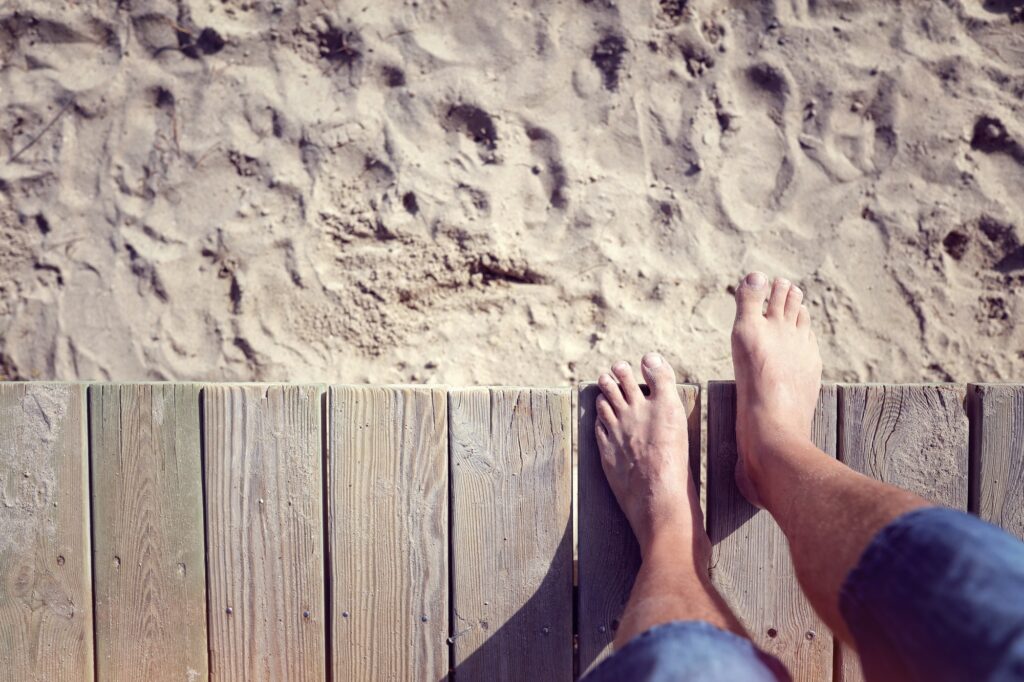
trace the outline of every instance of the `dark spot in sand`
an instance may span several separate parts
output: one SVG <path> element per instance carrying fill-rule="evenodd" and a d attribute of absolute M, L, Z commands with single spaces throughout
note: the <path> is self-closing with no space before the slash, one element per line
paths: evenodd
<path fill-rule="evenodd" d="M 190 32 L 178 29 L 176 32 L 180 51 L 190 58 L 197 59 L 204 55 L 215 54 L 223 49 L 226 42 L 215 29 L 206 27 L 196 36 Z"/>
<path fill-rule="evenodd" d="M 447 113 L 448 120 L 463 128 L 467 135 L 471 137 L 475 143 L 482 145 L 491 151 L 496 148 L 496 130 L 492 118 L 483 110 L 472 105 L 461 104 L 452 106 Z"/>
<path fill-rule="evenodd" d="M 41 234 L 45 235 L 51 231 L 51 227 L 48 221 L 44 215 L 42 213 L 35 215 L 35 223 Z"/>
<path fill-rule="evenodd" d="M 165 88 L 157 86 L 154 90 L 154 103 L 157 108 L 170 108 L 174 106 L 175 102 L 175 98 L 172 92 Z"/>
<path fill-rule="evenodd" d="M 480 150 L 480 156 L 487 164 L 496 162 L 494 152 L 496 148 L 497 132 L 492 117 L 486 112 L 478 107 L 468 104 L 457 104 L 451 106 L 447 112 L 444 123 L 445 129 L 451 131 L 455 130 L 460 131 L 466 135 L 476 143 Z"/>
<path fill-rule="evenodd" d="M 969 236 L 965 233 L 958 230 L 953 230 L 947 234 L 942 243 L 945 250 L 954 260 L 958 260 L 962 259 L 966 252 L 969 242 Z"/>
<path fill-rule="evenodd" d="M 620 36 L 612 34 L 605 37 L 594 46 L 591 56 L 591 60 L 602 74 L 604 87 L 611 91 L 616 91 L 619 83 L 619 74 L 623 61 L 623 55 L 628 51 L 624 39 Z"/>
<path fill-rule="evenodd" d="M 232 305 L 232 313 L 237 314 L 241 313 L 242 301 L 242 290 L 238 281 L 237 277 L 232 275 L 231 278 L 229 294 Z"/>
<path fill-rule="evenodd" d="M 206 55 L 214 54 L 222 50 L 225 46 L 226 42 L 217 31 L 211 28 L 207 27 L 200 34 L 196 42 L 196 46 Z"/>
<path fill-rule="evenodd" d="M 1009 152 L 1014 143 L 1009 136 L 1003 123 L 994 117 L 981 116 L 975 124 L 970 144 L 972 148 L 986 153 L 1001 152 Z"/>
<path fill-rule="evenodd" d="M 982 296 L 980 299 L 982 311 L 985 318 L 992 320 L 1004 321 L 1008 320 L 1010 316 L 1004 299 L 999 296 Z"/>
<path fill-rule="evenodd" d="M 748 69 L 747 74 L 750 81 L 754 84 L 771 93 L 780 95 L 785 93 L 788 89 L 785 79 L 780 71 L 776 68 L 767 64 L 757 64 Z"/>
<path fill-rule="evenodd" d="M 405 209 L 410 215 L 417 215 L 419 211 L 418 201 L 414 192 L 410 191 L 404 194 L 402 198 L 402 202 Z"/>
<path fill-rule="evenodd" d="M 392 88 L 405 86 L 407 81 L 405 74 L 402 70 L 396 67 L 384 65 L 381 69 L 385 84 Z"/>
<path fill-rule="evenodd" d="M 659 0 L 660 9 L 663 14 L 674 21 L 681 19 L 688 4 L 688 0 Z"/>
<path fill-rule="evenodd" d="M 318 34 L 318 44 L 321 57 L 329 61 L 338 63 L 347 66 L 351 66 L 361 59 L 363 42 L 358 32 L 331 27 L 325 31 Z"/>

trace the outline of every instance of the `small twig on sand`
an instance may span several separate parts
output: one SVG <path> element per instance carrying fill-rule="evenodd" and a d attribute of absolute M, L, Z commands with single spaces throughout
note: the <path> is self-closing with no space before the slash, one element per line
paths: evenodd
<path fill-rule="evenodd" d="M 8 163 L 13 163 L 26 151 L 36 143 L 61 117 L 74 103 L 74 97 L 70 97 L 68 100 L 53 118 L 27 143 L 19 150 L 8 158 Z"/>
<path fill-rule="evenodd" d="M 176 31 L 184 34 L 189 36 L 194 39 L 195 37 L 194 32 L 182 26 L 169 17 L 164 16 L 163 19 Z"/>

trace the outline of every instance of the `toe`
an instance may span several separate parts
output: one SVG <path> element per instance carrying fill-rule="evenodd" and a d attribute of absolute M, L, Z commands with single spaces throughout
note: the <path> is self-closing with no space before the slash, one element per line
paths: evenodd
<path fill-rule="evenodd" d="M 759 272 L 751 272 L 745 276 L 736 290 L 736 319 L 751 318 L 760 318 L 763 314 L 763 305 L 769 291 L 767 284 L 768 280 L 766 274 Z"/>
<path fill-rule="evenodd" d="M 602 373 L 598 379 L 598 385 L 603 397 L 604 397 L 615 411 L 619 411 L 625 408 L 626 404 L 619 385 L 612 376 L 606 373 Z"/>
<path fill-rule="evenodd" d="M 810 327 L 810 316 L 809 311 L 806 305 L 801 305 L 800 304 L 796 322 L 798 328 L 806 329 Z"/>
<path fill-rule="evenodd" d="M 605 428 L 609 428 L 615 424 L 617 419 L 615 412 L 607 400 L 602 396 L 597 396 L 596 405 L 597 421 L 605 426 Z"/>
<path fill-rule="evenodd" d="M 786 299 L 784 313 L 786 319 L 792 322 L 796 322 L 803 298 L 803 293 L 801 289 L 794 284 L 790 289 Z"/>
<path fill-rule="evenodd" d="M 620 383 L 622 392 L 626 402 L 631 404 L 643 399 L 643 395 L 637 381 L 629 364 L 624 361 L 618 361 L 612 368 L 613 373 Z"/>
<path fill-rule="evenodd" d="M 768 303 L 766 315 L 770 318 L 780 319 L 784 317 L 785 306 L 791 286 L 790 282 L 783 278 L 776 278 L 773 284 L 770 297 Z"/>
<path fill-rule="evenodd" d="M 611 443 L 607 428 L 599 419 L 595 424 L 595 435 L 600 452 L 604 453 L 609 450 Z"/>
<path fill-rule="evenodd" d="M 641 370 L 646 381 L 651 390 L 652 397 L 656 398 L 666 392 L 671 395 L 678 395 L 675 388 L 675 376 L 671 367 L 659 353 L 651 352 L 642 357 Z"/>

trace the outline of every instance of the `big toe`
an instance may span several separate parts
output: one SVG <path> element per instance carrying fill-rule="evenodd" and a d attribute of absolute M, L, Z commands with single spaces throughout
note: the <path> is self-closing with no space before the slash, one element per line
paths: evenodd
<path fill-rule="evenodd" d="M 674 387 L 676 381 L 673 369 L 664 359 L 661 355 L 655 352 L 649 352 L 642 359 L 641 370 L 654 398 L 666 392 L 676 396 Z"/>
<path fill-rule="evenodd" d="M 747 318 L 759 317 L 763 316 L 764 303 L 769 294 L 768 279 L 764 273 L 754 271 L 748 274 L 743 278 L 736 290 L 736 320 Z"/>

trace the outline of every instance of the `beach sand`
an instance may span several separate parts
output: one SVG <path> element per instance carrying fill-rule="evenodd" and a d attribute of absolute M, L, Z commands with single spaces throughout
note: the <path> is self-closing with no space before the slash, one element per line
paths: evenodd
<path fill-rule="evenodd" d="M 829 380 L 893 382 L 1024 379 L 1024 295 L 1024 3 L 1017 0 L 876 1 L 540 0 L 525 2 L 250 0 L 0 0 L 0 374 L 5 378 L 77 380 L 208 380 L 559 385 L 593 378 L 613 360 L 658 348 L 686 380 L 731 379 L 732 286 L 750 268 L 791 278 L 805 290 Z"/>

